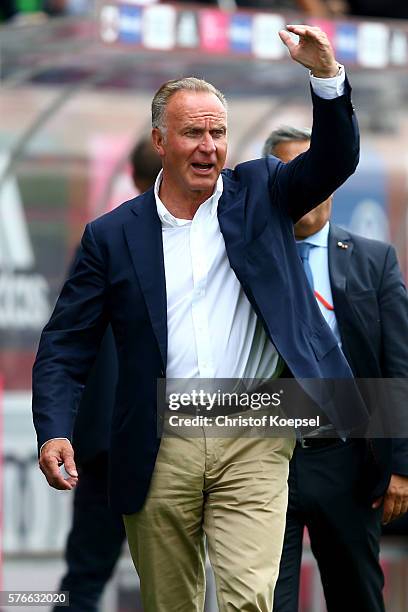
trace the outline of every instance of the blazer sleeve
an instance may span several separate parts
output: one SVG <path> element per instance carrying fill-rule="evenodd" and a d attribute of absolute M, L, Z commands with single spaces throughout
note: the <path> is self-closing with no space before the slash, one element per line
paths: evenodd
<path fill-rule="evenodd" d="M 322 99 L 312 91 L 313 111 L 313 124 L 310 149 L 286 164 L 281 163 L 277 169 L 276 179 L 270 188 L 277 191 L 278 201 L 295 222 L 310 210 L 328 198 L 356 169 L 359 158 L 359 135 L 358 126 L 351 99 L 351 86 L 346 78 L 344 95 L 331 100 Z"/>
<path fill-rule="evenodd" d="M 64 285 L 50 320 L 42 333 L 36 358 L 33 369 L 33 419 L 39 447 L 50 438 L 59 437 L 72 438 L 73 425 L 78 405 L 87 376 L 93 363 L 108 320 L 105 306 L 107 286 L 103 259 L 92 230 L 92 225 L 87 225 L 83 236 L 79 253 L 71 275 Z"/>
<path fill-rule="evenodd" d="M 382 370 L 383 378 L 395 378 L 404 379 L 408 378 L 408 301 L 407 292 L 404 284 L 394 248 L 389 246 L 385 259 L 378 294 L 382 336 Z M 404 438 L 394 438 L 392 442 L 392 473 L 408 476 L 408 440 Z M 402 384 L 402 396 L 398 398 L 398 418 L 405 422 L 404 430 L 408 427 L 408 412 L 407 399 L 404 393 L 406 385 Z M 398 384 L 395 389 L 398 393 Z"/>

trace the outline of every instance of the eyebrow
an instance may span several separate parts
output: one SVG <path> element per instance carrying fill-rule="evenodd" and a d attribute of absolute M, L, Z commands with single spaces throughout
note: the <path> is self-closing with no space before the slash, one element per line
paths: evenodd
<path fill-rule="evenodd" d="M 181 128 L 184 130 L 191 130 L 199 132 L 205 131 L 207 127 L 202 127 L 197 125 L 193 123 L 190 123 L 185 125 Z M 228 126 L 224 123 L 220 123 L 220 124 L 212 126 L 209 131 L 222 131 L 226 132 Z"/>

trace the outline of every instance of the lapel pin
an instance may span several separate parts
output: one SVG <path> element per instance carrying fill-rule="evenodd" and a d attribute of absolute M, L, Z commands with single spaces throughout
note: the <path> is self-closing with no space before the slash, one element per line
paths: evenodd
<path fill-rule="evenodd" d="M 337 244 L 337 246 L 343 249 L 348 249 L 348 244 L 343 243 L 342 241 L 338 241 Z"/>

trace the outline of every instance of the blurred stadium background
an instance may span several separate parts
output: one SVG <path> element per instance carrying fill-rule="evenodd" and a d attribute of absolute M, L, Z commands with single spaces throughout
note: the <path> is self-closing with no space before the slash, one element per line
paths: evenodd
<path fill-rule="evenodd" d="M 1 396 L 1 511 L 2 589 L 54 589 L 63 570 L 62 551 L 70 518 L 71 495 L 49 489 L 37 468 L 35 438 L 31 422 L 30 405 L 31 368 L 41 328 L 47 320 L 85 222 L 135 195 L 127 169 L 127 156 L 134 142 L 149 130 L 149 105 L 153 93 L 165 79 L 191 74 L 205 78 L 225 92 L 230 102 L 228 166 L 259 155 L 266 135 L 279 124 L 310 125 L 311 115 L 306 72 L 289 61 L 275 33 L 286 23 L 304 22 L 304 16 L 294 13 L 239 9 L 224 12 L 216 7 L 126 2 L 98 2 L 92 15 L 20 20 L 0 26 L 1 91 L 0 96 L 0 368 L 3 390 Z M 358 233 L 395 243 L 406 279 L 408 272 L 408 149 L 408 21 L 339 18 L 331 21 L 308 17 L 307 22 L 322 26 L 331 38 L 339 61 L 345 63 L 355 88 L 354 97 L 362 132 L 362 160 L 357 174 L 335 195 L 334 220 Z M 408 611 L 408 545 L 406 536 L 384 541 L 382 557 L 386 578 L 386 596 L 388 612 Z M 137 612 L 136 577 L 126 551 L 104 599 L 103 612 Z M 325 610 L 316 568 L 306 547 L 303 566 L 301 612 L 319 612 Z M 217 610 L 210 582 L 207 612 Z"/>

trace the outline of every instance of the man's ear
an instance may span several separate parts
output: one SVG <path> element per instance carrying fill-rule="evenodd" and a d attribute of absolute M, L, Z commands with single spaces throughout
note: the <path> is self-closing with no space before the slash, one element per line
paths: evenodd
<path fill-rule="evenodd" d="M 164 157 L 165 153 L 165 150 L 163 145 L 165 140 L 164 134 L 160 128 L 153 128 L 152 131 L 152 141 L 154 149 L 155 149 L 160 156 L 160 157 Z"/>

